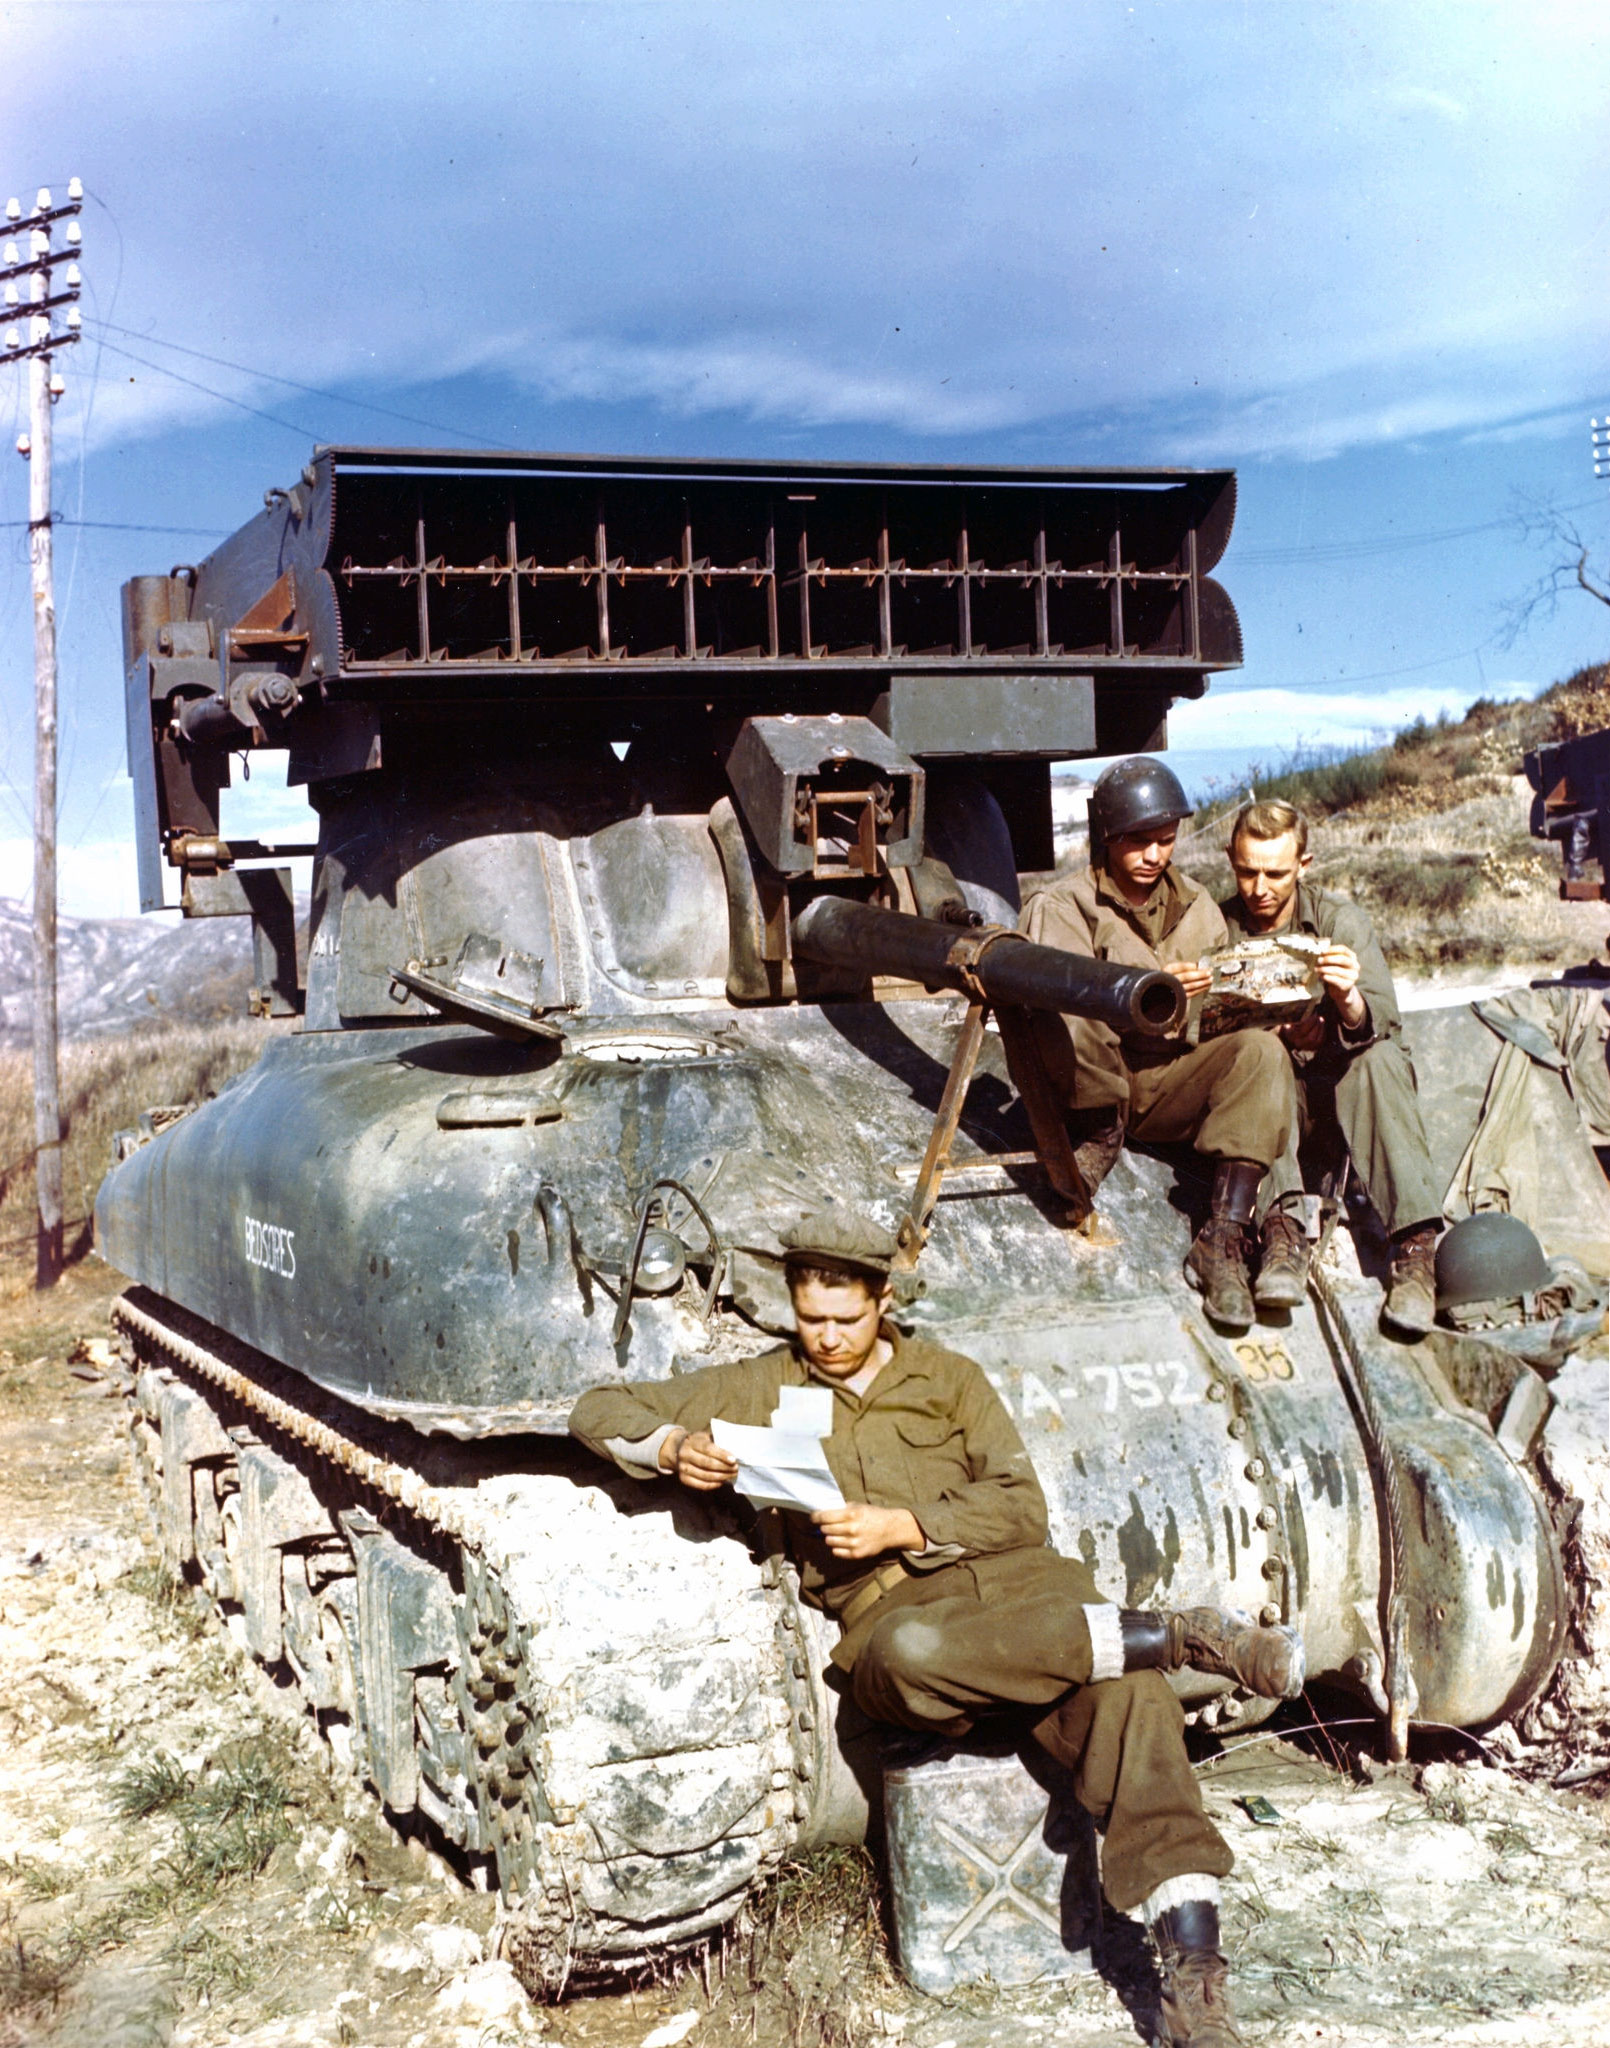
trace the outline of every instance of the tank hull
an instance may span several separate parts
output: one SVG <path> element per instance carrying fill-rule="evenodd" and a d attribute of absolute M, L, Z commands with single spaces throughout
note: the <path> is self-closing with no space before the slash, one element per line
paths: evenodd
<path fill-rule="evenodd" d="M 876 1761 L 838 1744 L 822 1623 L 740 1520 L 602 1469 L 559 1435 L 573 1391 L 626 1370 L 645 1377 L 766 1346 L 783 1313 L 776 1232 L 828 1193 L 898 1207 L 922 1149 L 959 1016 L 954 1004 L 914 1002 L 576 1028 L 557 1059 L 417 1029 L 281 1041 L 249 1076 L 116 1168 L 101 1199 L 102 1248 L 144 1284 L 120 1314 L 142 1374 L 142 1419 L 168 1555 L 248 1616 L 256 1654 L 290 1669 L 319 1715 L 345 1719 L 352 1759 L 387 1804 L 491 1862 L 516 1914 L 532 1983 L 688 1944 L 733 1914 L 754 1881 L 800 1843 L 862 1831 Z M 1054 1539 L 1124 1605 L 1235 1605 L 1300 1627 L 1311 1673 L 1367 1692 L 1380 1685 L 1388 1506 L 1342 1359 L 1366 1375 L 1403 1498 L 1400 1591 L 1421 1717 L 1470 1727 L 1512 1712 L 1548 1678 L 1565 1620 L 1555 1535 L 1529 1476 L 1407 1349 L 1375 1334 L 1379 1290 L 1345 1262 L 1331 1297 L 1239 1339 L 1215 1331 L 1178 1275 L 1188 1236 L 1173 1163 L 1127 1153 L 1103 1190 L 1100 1239 L 1063 1228 L 1043 1179 L 989 1163 L 1017 1131 L 993 1040 L 906 1319 L 982 1362 L 1022 1430 L 1051 1506 Z M 672 1300 L 638 1301 L 619 1351 L 609 1341 L 614 1301 L 586 1263 L 624 1235 L 655 1164 L 690 1177 L 729 1253 L 728 1282 L 706 1324 L 693 1277 Z M 439 1104 L 474 1087 L 562 1113 L 518 1124 L 443 1127 Z M 1268 1707 L 1186 1672 L 1177 1684 L 1193 1714 L 1222 1729 L 1259 1719 Z M 345 1643 L 346 1690 L 309 1645 Z M 247 1219 L 286 1232 L 286 1268 Z"/>

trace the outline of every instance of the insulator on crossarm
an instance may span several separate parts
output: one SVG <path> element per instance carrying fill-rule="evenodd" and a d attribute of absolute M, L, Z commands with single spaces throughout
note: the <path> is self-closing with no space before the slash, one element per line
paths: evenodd
<path fill-rule="evenodd" d="M 31 439 L 27 432 L 19 435 L 16 444 L 17 453 L 26 459 L 31 455 Z"/>
<path fill-rule="evenodd" d="M 15 281 L 8 281 L 5 286 L 4 295 L 4 301 L 7 306 L 16 306 L 19 302 L 19 294 Z"/>
<path fill-rule="evenodd" d="M 20 249 L 15 242 L 9 242 L 4 246 L 3 259 L 5 266 L 19 266 L 22 261 Z"/>
<path fill-rule="evenodd" d="M 79 308 L 75 306 L 68 309 L 65 315 L 65 324 L 69 330 L 76 331 L 81 327 L 81 314 Z"/>
<path fill-rule="evenodd" d="M 82 280 L 79 266 L 75 263 L 69 265 L 66 274 L 66 284 L 69 289 L 77 291 L 81 286 Z"/>
<path fill-rule="evenodd" d="M 14 197 L 10 197 L 6 205 L 6 219 L 17 222 L 21 217 L 21 211 L 20 202 Z"/>
<path fill-rule="evenodd" d="M 75 176 L 70 179 L 68 189 L 68 197 L 70 202 L 77 202 L 82 200 L 83 194 L 82 180 Z"/>
<path fill-rule="evenodd" d="M 64 394 L 66 386 L 63 378 L 59 372 L 51 376 L 48 386 L 49 396 L 53 402 L 59 400 Z"/>
<path fill-rule="evenodd" d="M 16 350 L 23 344 L 20 329 L 13 328 L 6 331 L 5 340 L 5 345 L 8 350 Z"/>
<path fill-rule="evenodd" d="M 53 206 L 52 194 L 49 187 L 40 187 L 37 193 L 35 207 L 36 213 L 43 213 L 51 210 Z"/>
<path fill-rule="evenodd" d="M 82 231 L 79 223 L 75 220 L 68 222 L 66 230 L 66 240 L 69 246 L 76 248 L 82 245 Z"/>

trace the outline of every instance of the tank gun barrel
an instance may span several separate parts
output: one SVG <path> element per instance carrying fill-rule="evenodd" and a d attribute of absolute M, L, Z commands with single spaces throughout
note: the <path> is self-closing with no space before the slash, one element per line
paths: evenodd
<path fill-rule="evenodd" d="M 905 978 L 970 994 L 980 991 L 993 1003 L 1095 1019 L 1123 1032 L 1162 1036 L 1182 1021 L 1187 1000 L 1178 980 L 1162 971 L 1132 968 L 1036 944 L 1008 931 L 982 932 L 826 895 L 811 902 L 794 921 L 794 952 L 819 964 Z"/>

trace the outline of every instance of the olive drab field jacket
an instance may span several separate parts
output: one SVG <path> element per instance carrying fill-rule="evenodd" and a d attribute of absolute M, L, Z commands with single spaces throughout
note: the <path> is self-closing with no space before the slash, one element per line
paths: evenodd
<path fill-rule="evenodd" d="M 1031 897 L 1022 914 L 1019 927 L 1030 940 L 1090 958 L 1151 970 L 1192 963 L 1228 943 L 1224 915 L 1205 889 L 1171 865 L 1159 880 L 1146 904 L 1136 909 L 1125 901 L 1103 868 L 1082 867 L 1062 877 Z M 1181 1035 L 1162 1038 L 1122 1035 L 1099 1021 L 1041 1015 L 1033 1025 L 1050 1076 L 1069 1103 L 1127 1101 L 1129 1070 L 1168 1062 L 1188 1049 Z"/>
<path fill-rule="evenodd" d="M 708 1430 L 713 1419 L 759 1426 L 770 1421 L 782 1386 L 827 1386 L 834 1391 L 834 1426 L 824 1445 L 827 1461 L 846 1501 L 909 1509 L 928 1538 L 926 1551 L 902 1553 L 908 1568 L 921 1571 L 977 1556 L 1046 1545 L 1049 1527 L 1044 1497 L 1019 1433 L 983 1371 L 968 1358 L 884 1326 L 893 1353 L 863 1396 L 813 1370 L 792 1345 L 784 1344 L 752 1358 L 654 1381 L 594 1388 L 580 1398 L 569 1419 L 571 1434 L 636 1477 L 652 1477 L 652 1468 L 631 1453 L 672 1423 L 692 1431 Z M 782 1517 L 806 1598 L 838 1615 L 887 1559 L 838 1560 L 806 1515 L 789 1511 Z"/>

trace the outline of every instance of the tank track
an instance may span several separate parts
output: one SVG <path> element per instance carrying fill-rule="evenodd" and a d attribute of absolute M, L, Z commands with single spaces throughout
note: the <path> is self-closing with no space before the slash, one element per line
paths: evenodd
<path fill-rule="evenodd" d="M 798 1843 L 829 1833 L 831 1716 L 815 1615 L 800 1606 L 791 1570 L 754 1556 L 730 1519 L 693 1496 L 635 1484 L 561 1442 L 530 1438 L 448 1446 L 368 1416 L 143 1288 L 113 1304 L 113 1333 L 136 1378 L 131 1423 L 135 1460 L 170 1568 L 202 1586 L 232 1636 L 268 1668 L 292 1679 L 340 1758 L 373 1786 L 389 1814 L 494 1872 L 508 1913 L 504 1950 L 532 1991 L 552 1996 L 567 1980 L 620 1973 L 699 1942 L 732 1918 L 753 1886 Z"/>

